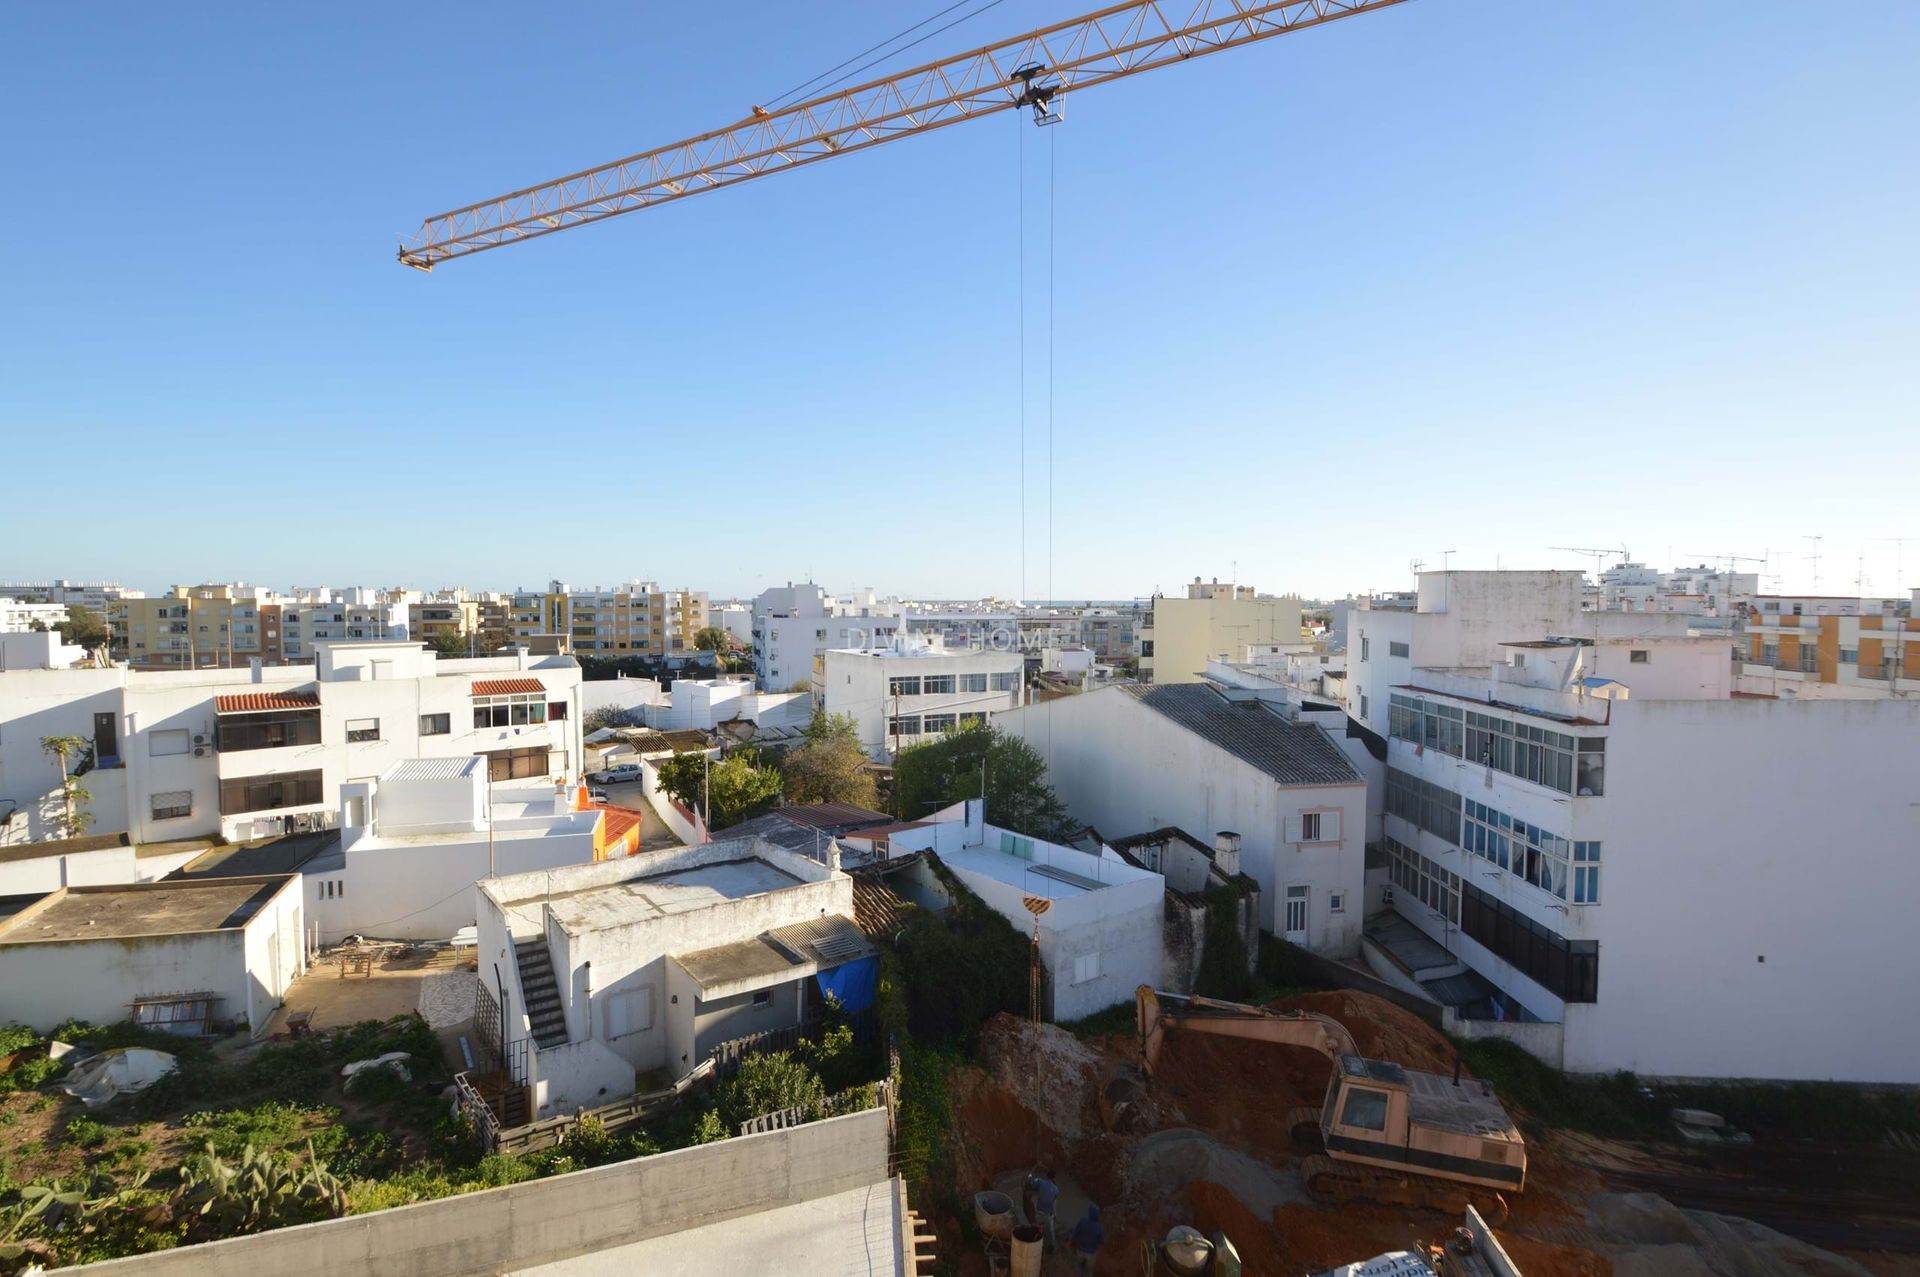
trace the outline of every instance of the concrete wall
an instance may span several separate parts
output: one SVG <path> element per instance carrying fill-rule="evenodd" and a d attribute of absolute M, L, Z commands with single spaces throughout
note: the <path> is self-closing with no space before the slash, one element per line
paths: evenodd
<path fill-rule="evenodd" d="M 42 894 L 54 891 L 64 886 L 103 885 L 139 881 L 140 874 L 134 848 L 130 846 L 118 846 L 0 862 L 0 896 Z"/>
<path fill-rule="evenodd" d="M 1301 599 L 1290 595 L 1237 599 L 1196 599 L 1161 597 L 1154 599 L 1152 618 L 1154 655 L 1141 661 L 1156 683 L 1184 683 L 1197 681 L 1209 658 L 1241 659 L 1249 646 L 1296 646 L 1301 644 Z"/>
<path fill-rule="evenodd" d="M 265 1273 L 298 1273 L 305 1277 L 457 1277 L 514 1271 L 884 1182 L 887 1178 L 888 1130 L 886 1110 L 875 1109 L 775 1132 L 741 1137 L 465 1196 L 92 1265 L 101 1277 L 255 1277 Z M 899 1261 L 887 1256 L 880 1267 L 891 1272 Z"/>
<path fill-rule="evenodd" d="M 998 714 L 1021 704 L 1022 687 L 992 691 L 992 675 L 1016 675 L 1016 684 L 1024 683 L 1024 657 L 1013 651 L 951 649 L 931 654 L 898 655 L 888 651 L 875 652 L 827 650 L 821 692 L 826 713 L 852 715 L 858 726 L 860 741 L 872 757 L 883 760 L 891 756 L 895 741 L 888 729 L 891 717 L 971 713 Z M 985 673 L 989 691 L 891 696 L 891 678 Z M 937 733 L 900 736 L 900 747 L 938 739 Z"/>
<path fill-rule="evenodd" d="M 1204 842 L 1223 829 L 1242 834 L 1242 869 L 1261 886 L 1262 929 L 1273 932 L 1289 885 L 1309 887 L 1308 948 L 1342 957 L 1358 953 L 1364 873 L 1365 785 L 1281 787 L 1273 778 L 1212 745 L 1115 688 L 1025 707 L 995 719 L 997 725 L 1031 743 L 1045 757 L 1053 785 L 1075 819 L 1093 824 L 1110 838 L 1176 825 Z M 1288 822 L 1308 810 L 1341 812 L 1341 839 L 1316 844 L 1288 843 Z M 1331 912 L 1330 896 L 1344 896 L 1343 912 Z"/>

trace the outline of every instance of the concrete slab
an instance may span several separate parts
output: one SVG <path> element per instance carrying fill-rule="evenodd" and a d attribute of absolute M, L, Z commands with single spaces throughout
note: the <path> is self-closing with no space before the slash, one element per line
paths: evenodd
<path fill-rule="evenodd" d="M 899 1277 L 907 1271 L 902 1256 L 910 1243 L 891 1180 L 861 1188 L 547 1264 L 515 1270 L 516 1277 L 628 1277 L 639 1272 L 651 1277 L 705 1277 L 717 1273 L 777 1273 L 805 1277 Z"/>

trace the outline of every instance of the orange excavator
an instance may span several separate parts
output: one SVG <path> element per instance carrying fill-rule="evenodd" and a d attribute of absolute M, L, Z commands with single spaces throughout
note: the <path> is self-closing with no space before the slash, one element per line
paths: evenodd
<path fill-rule="evenodd" d="M 1307 1153 L 1302 1169 L 1307 1189 L 1316 1199 L 1331 1202 L 1361 1200 L 1458 1212 L 1471 1204 L 1496 1225 L 1507 1216 L 1504 1194 L 1523 1190 L 1527 1158 L 1524 1139 L 1486 1082 L 1418 1071 L 1361 1055 L 1349 1030 L 1333 1018 L 1305 1011 L 1273 1009 L 1158 992 L 1143 984 L 1135 994 L 1145 1073 L 1150 1079 L 1168 1034 L 1201 1033 L 1314 1049 L 1330 1059 L 1334 1071 L 1323 1104 L 1294 1110 L 1289 1123 L 1295 1140 Z"/>

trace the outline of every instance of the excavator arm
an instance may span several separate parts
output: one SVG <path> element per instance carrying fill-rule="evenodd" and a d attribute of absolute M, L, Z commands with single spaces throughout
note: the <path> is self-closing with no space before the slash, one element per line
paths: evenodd
<path fill-rule="evenodd" d="M 1158 992 L 1143 984 L 1136 989 L 1136 1011 L 1145 1071 L 1151 1078 L 1166 1034 L 1173 1029 L 1304 1047 L 1318 1051 L 1331 1060 L 1341 1055 L 1359 1054 L 1354 1039 L 1345 1026 L 1327 1016 L 1305 1011 L 1271 1009 L 1199 997 Z"/>

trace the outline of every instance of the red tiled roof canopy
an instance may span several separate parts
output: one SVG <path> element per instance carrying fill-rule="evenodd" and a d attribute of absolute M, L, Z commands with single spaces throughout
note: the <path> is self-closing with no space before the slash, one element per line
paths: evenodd
<path fill-rule="evenodd" d="M 540 680 L 533 678 L 507 678 L 499 679 L 476 680 L 472 683 L 471 694 L 475 696 L 488 696 L 527 693 L 544 693 L 546 689 Z"/>
<path fill-rule="evenodd" d="M 234 713 L 294 709 L 318 708 L 320 702 L 316 693 L 282 691 L 266 693 L 253 693 L 216 696 L 216 713 Z"/>

